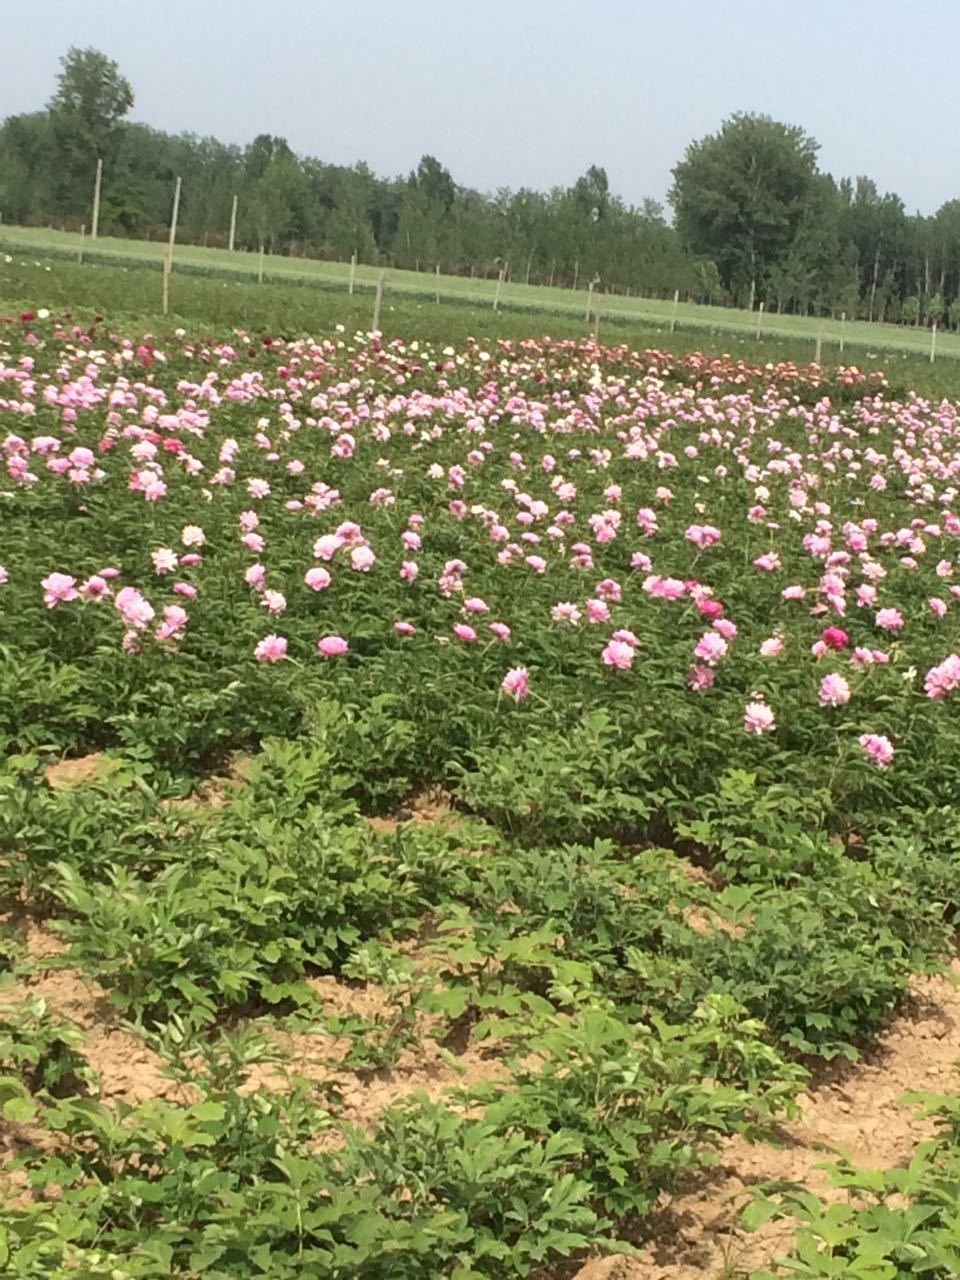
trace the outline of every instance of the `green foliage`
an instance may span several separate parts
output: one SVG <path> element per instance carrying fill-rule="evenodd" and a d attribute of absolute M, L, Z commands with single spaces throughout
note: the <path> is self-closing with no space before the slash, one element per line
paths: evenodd
<path fill-rule="evenodd" d="M 708 1001 L 692 1026 L 629 1026 L 600 1005 L 554 1023 L 536 1043 L 544 1069 L 518 1072 L 512 1088 L 464 1092 L 447 1104 L 416 1097 L 382 1113 L 372 1134 L 352 1130 L 344 1150 L 309 1155 L 309 1141 L 330 1122 L 298 1085 L 285 1097 L 237 1088 L 260 1046 L 220 1041 L 191 1078 L 201 1097 L 188 1105 L 157 1101 L 134 1105 L 30 1097 L 16 1079 L 0 1080 L 0 1100 L 7 1118 L 40 1126 L 58 1138 L 55 1153 L 29 1148 L 18 1159 L 36 1192 L 57 1185 L 55 1201 L 8 1210 L 2 1247 L 13 1276 L 98 1274 L 97 1264 L 139 1277 L 205 1268 L 219 1277 L 298 1277 L 313 1271 L 344 1280 L 414 1280 L 424 1274 L 484 1280 L 528 1275 L 536 1265 L 570 1255 L 610 1232 L 613 1217 L 647 1212 L 661 1190 L 706 1160 L 720 1134 L 752 1128 L 789 1109 L 802 1075 L 776 1057 L 733 1001 Z"/>
<path fill-rule="evenodd" d="M 83 1033 L 75 1025 L 53 1018 L 43 997 L 32 994 L 17 1001 L 0 1003 L 0 1071 L 17 1074 L 31 1092 L 46 1091 L 56 1096 L 62 1096 L 89 1088 L 93 1082 L 93 1076 L 79 1048 L 84 1040 Z M 0 997 L 8 994 L 0 987 Z"/>
<path fill-rule="evenodd" d="M 843 1160 L 831 1170 L 831 1184 L 848 1192 L 849 1201 L 826 1203 L 807 1191 L 795 1189 L 773 1196 L 760 1189 L 744 1215 L 745 1226 L 753 1230 L 772 1218 L 788 1217 L 800 1223 L 794 1247 L 777 1274 L 812 1277 L 855 1276 L 870 1280 L 896 1280 L 900 1277 L 923 1276 L 931 1280 L 944 1280 L 957 1274 L 960 1267 L 960 1149 L 958 1145 L 960 1104 L 956 1096 L 909 1095 L 905 1101 L 927 1103 L 926 1114 L 938 1117 L 940 1133 L 935 1140 L 920 1145 L 907 1166 L 884 1169 L 860 1169 Z M 755 1274 L 755 1280 L 774 1280 L 769 1272 Z"/>

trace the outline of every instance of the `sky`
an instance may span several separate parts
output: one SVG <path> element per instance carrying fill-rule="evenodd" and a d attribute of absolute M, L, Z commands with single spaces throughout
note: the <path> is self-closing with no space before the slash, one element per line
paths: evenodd
<path fill-rule="evenodd" d="M 243 144 L 260 132 L 284 136 L 296 151 L 344 165 L 364 160 L 381 176 L 407 174 L 426 152 L 442 160 L 458 183 L 480 189 L 568 186 L 593 163 L 606 167 L 612 190 L 631 203 L 667 197 L 673 167 L 691 141 L 714 132 L 735 111 L 759 112 L 802 127 L 821 143 L 820 167 L 838 177 L 865 174 L 902 197 L 909 212 L 933 213 L 942 202 L 960 196 L 960 141 L 955 74 L 946 55 L 960 48 L 959 0 L 492 0 L 479 5 L 447 0 L 160 0 L 146 6 L 112 0 L 0 0 L 0 36 L 7 50 L 0 79 L 0 117 L 42 108 L 54 91 L 59 57 L 71 45 L 96 47 L 115 59 L 135 90 L 133 118 L 170 132 L 191 132 Z"/>

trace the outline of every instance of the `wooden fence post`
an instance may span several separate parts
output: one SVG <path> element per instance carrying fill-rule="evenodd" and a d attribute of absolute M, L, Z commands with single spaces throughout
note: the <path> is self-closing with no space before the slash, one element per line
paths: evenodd
<path fill-rule="evenodd" d="M 91 240 L 96 241 L 98 233 L 99 217 L 103 160 L 99 157 L 97 161 L 94 191 L 93 206 L 91 228 Z"/>
<path fill-rule="evenodd" d="M 163 287 L 162 308 L 164 316 L 168 314 L 170 281 L 173 267 L 173 254 L 177 227 L 182 178 L 178 176 L 175 183 L 173 206 L 168 241 L 163 270 Z"/>
<path fill-rule="evenodd" d="M 238 197 L 235 193 L 232 200 L 231 216 L 229 230 L 228 249 L 231 254 L 234 250 L 236 225 L 238 206 Z"/>
<path fill-rule="evenodd" d="M 385 271 L 382 268 L 379 273 L 376 290 L 374 303 L 372 333 L 380 333 L 380 320 L 381 308 L 384 290 Z"/>

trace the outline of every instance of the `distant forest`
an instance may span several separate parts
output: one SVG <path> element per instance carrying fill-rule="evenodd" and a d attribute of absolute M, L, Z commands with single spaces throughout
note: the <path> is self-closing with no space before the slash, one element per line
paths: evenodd
<path fill-rule="evenodd" d="M 427 154 L 408 176 L 380 177 L 362 163 L 349 167 L 294 153 L 283 138 L 262 134 L 244 147 L 187 134 L 173 136 L 128 119 L 135 95 L 116 64 L 95 49 L 72 49 L 62 58 L 56 91 L 45 109 L 8 117 L 0 127 L 0 212 L 5 223 L 89 229 L 97 159 L 103 162 L 100 232 L 154 239 L 167 234 L 175 176 L 182 178 L 178 239 L 211 246 L 227 245 L 233 198 L 237 197 L 236 247 L 273 253 L 365 262 L 466 275 L 504 275 L 514 281 L 600 289 L 694 299 L 793 312 L 824 312 L 914 324 L 960 324 L 960 199 L 945 203 L 933 216 L 909 215 L 899 194 L 881 192 L 868 176 L 837 180 L 817 168 L 817 143 L 800 128 L 746 113 L 729 118 L 715 134 L 692 143 L 673 170 L 672 221 L 655 200 L 631 207 L 611 191 L 604 167 L 594 164 L 569 187 L 482 192 L 460 185 L 441 161 Z"/>

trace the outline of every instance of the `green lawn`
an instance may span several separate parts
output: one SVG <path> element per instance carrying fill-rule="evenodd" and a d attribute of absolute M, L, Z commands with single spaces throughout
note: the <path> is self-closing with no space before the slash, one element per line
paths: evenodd
<path fill-rule="evenodd" d="M 822 324 L 822 343 L 838 352 L 840 343 L 867 351 L 929 353 L 932 335 L 924 328 L 833 319 L 773 314 L 762 316 L 761 337 L 811 343 L 808 359 L 813 359 L 815 341 Z M 386 294 L 432 294 L 438 286 L 442 299 L 492 308 L 497 286 L 495 281 L 394 269 L 386 272 Z M 509 282 L 501 287 L 500 304 L 504 309 L 543 310 L 555 314 L 586 318 L 587 289 L 577 290 Z M 756 339 L 759 315 L 745 310 L 681 302 L 676 309 L 676 324 L 682 328 L 725 332 Z M 347 289 L 350 264 L 267 255 L 264 262 L 265 275 L 274 283 L 286 280 Z M 213 274 L 257 276 L 259 254 L 178 244 L 174 262 L 190 270 Z M 674 314 L 673 301 L 597 294 L 602 319 L 669 328 Z M 60 256 L 78 253 L 81 238 L 77 233 L 5 226 L 0 227 L 0 249 Z M 165 251 L 165 243 L 101 237 L 94 243 L 86 239 L 87 262 L 107 261 L 117 264 L 160 264 Z M 945 332 L 937 334 L 937 356 L 960 356 L 960 334 Z M 365 290 L 374 288 L 380 268 L 358 264 L 355 275 L 356 288 Z"/>

